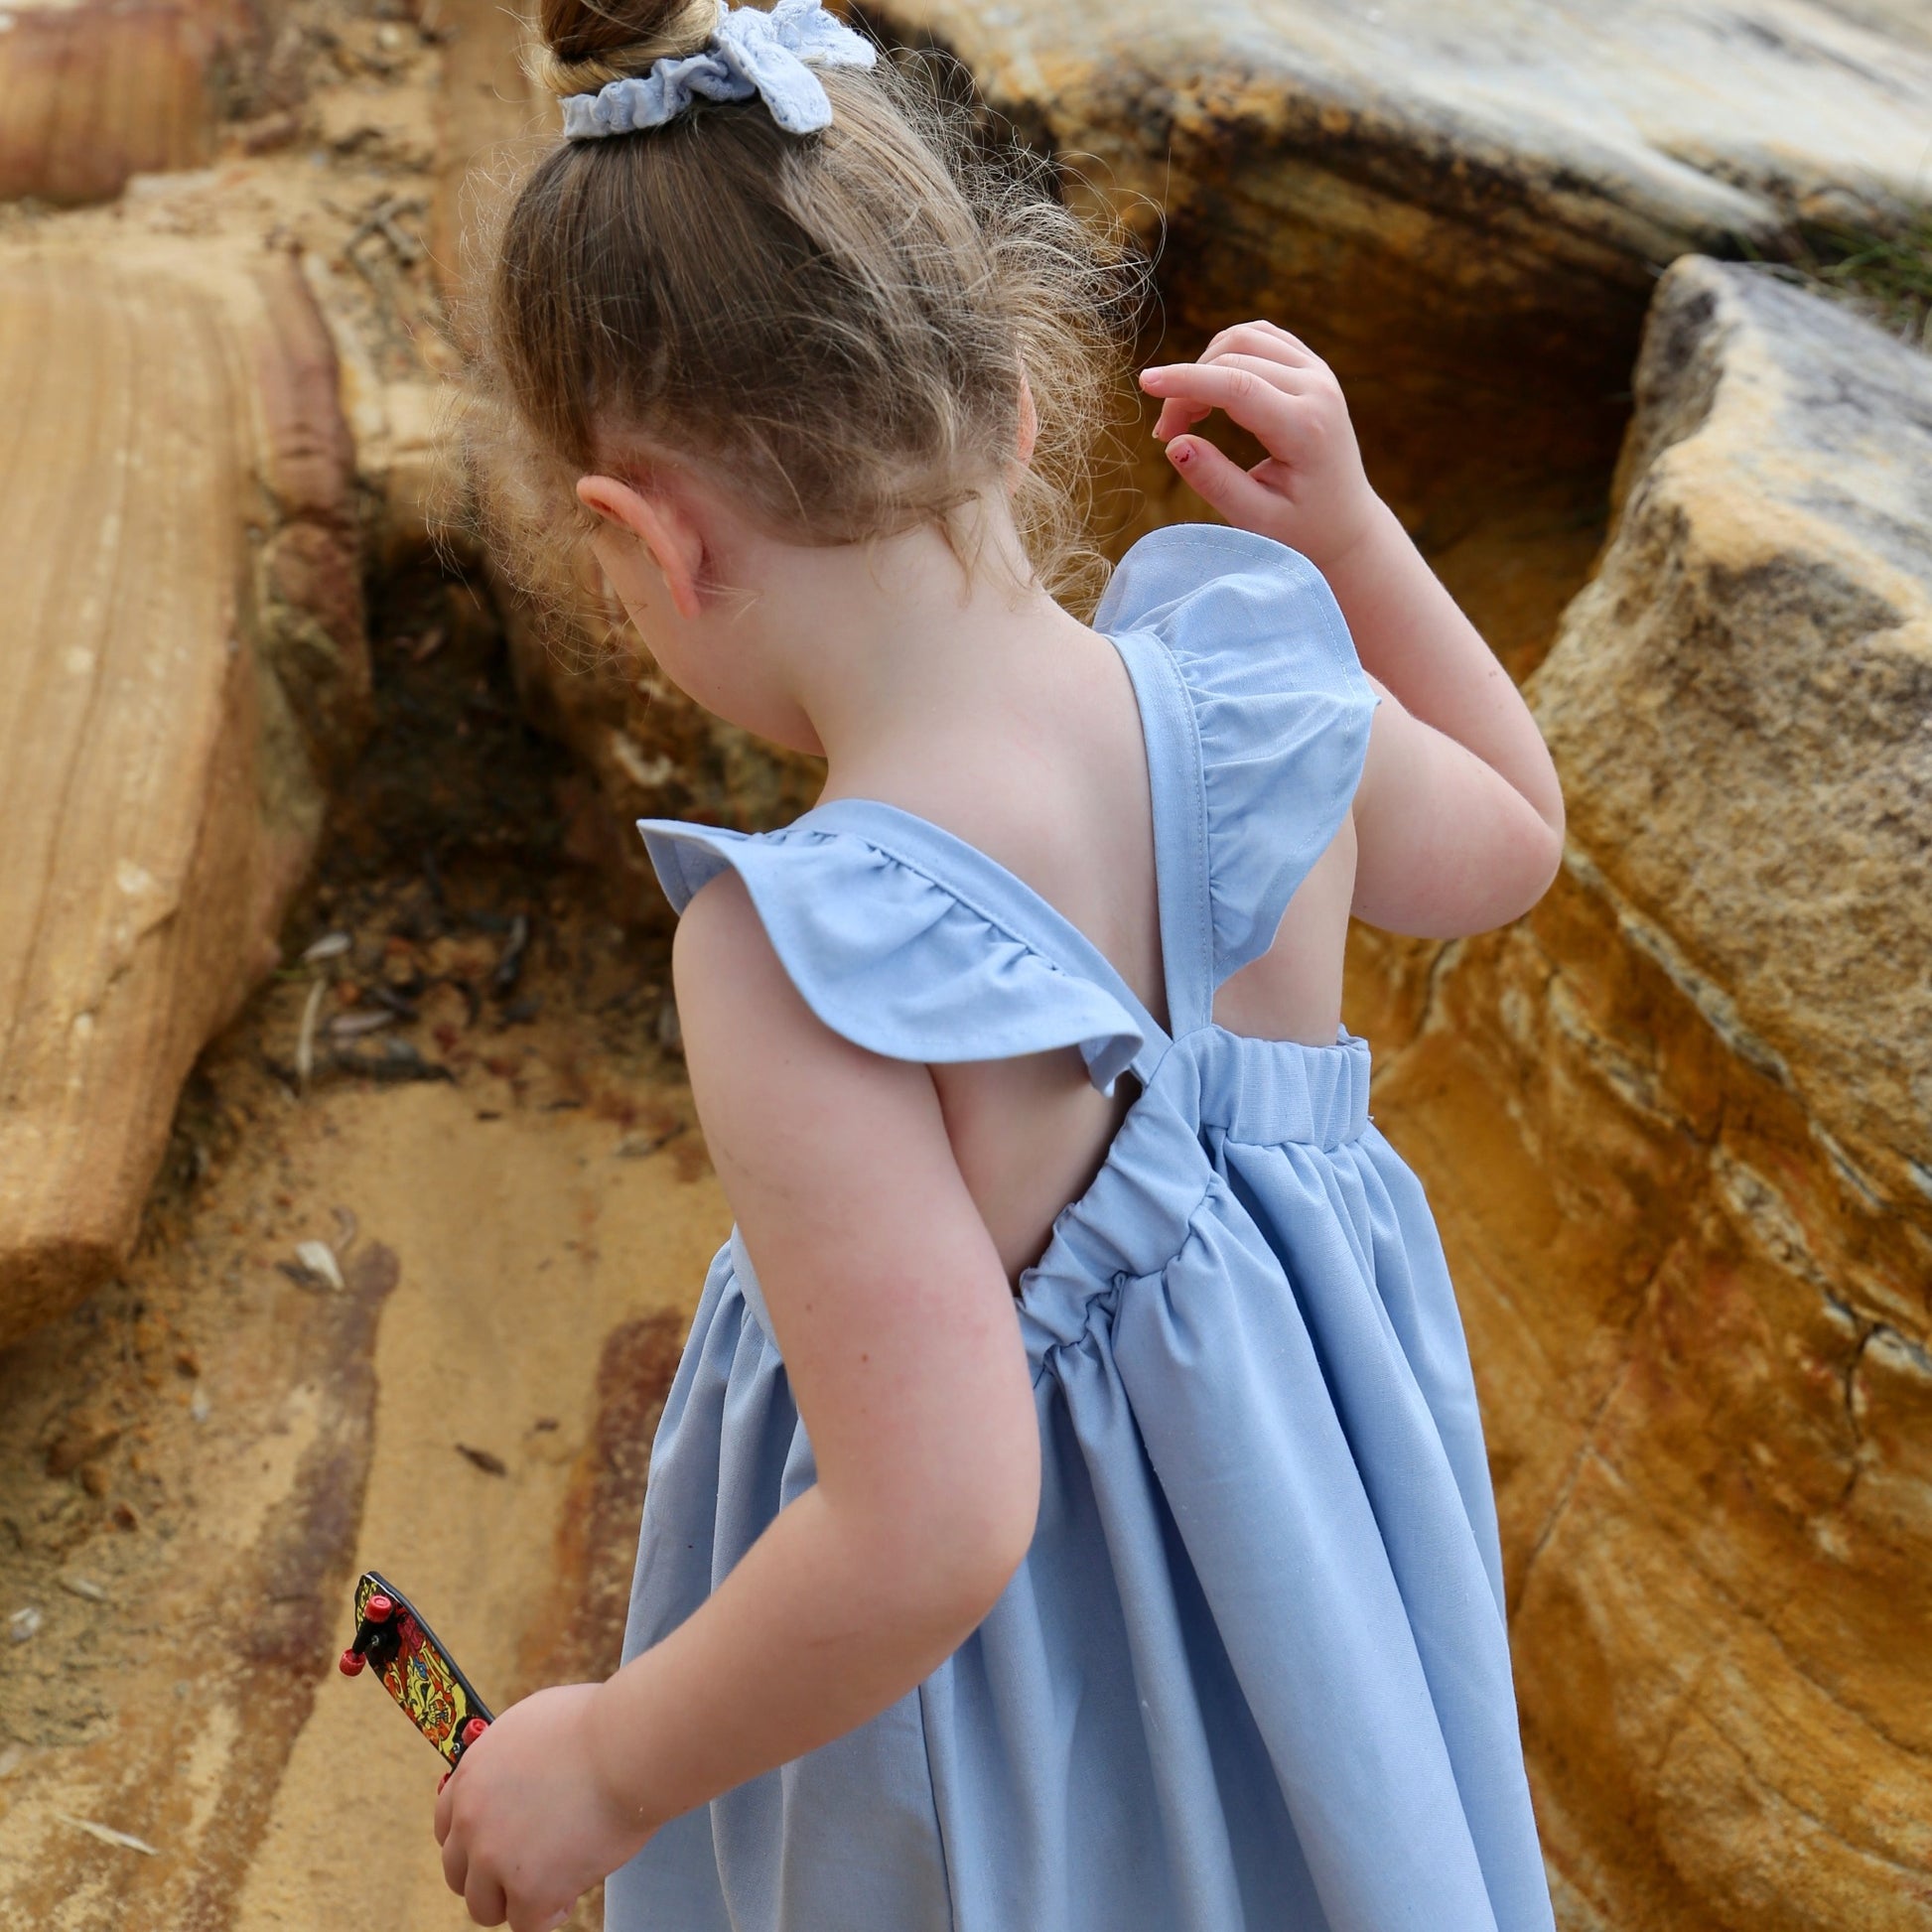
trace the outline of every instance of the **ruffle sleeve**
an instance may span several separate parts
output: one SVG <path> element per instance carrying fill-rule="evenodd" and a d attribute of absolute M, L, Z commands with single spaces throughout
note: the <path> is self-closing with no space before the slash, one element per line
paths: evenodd
<path fill-rule="evenodd" d="M 1339 829 L 1361 777 L 1376 695 L 1363 672 L 1339 609 L 1321 573 L 1301 554 L 1269 538 L 1219 525 L 1179 524 L 1156 530 L 1133 546 L 1116 570 L 1093 622 L 1104 633 L 1153 633 L 1170 653 L 1188 692 L 1199 746 L 1205 803 L 1215 983 L 1267 951 L 1293 895 Z"/>
<path fill-rule="evenodd" d="M 755 836 L 676 821 L 643 820 L 638 825 L 661 885 L 680 915 L 701 887 L 729 867 L 741 877 L 781 965 L 817 1018 L 841 1036 L 886 1057 L 933 1064 L 1007 1058 L 1077 1045 L 1095 1086 L 1107 1091 L 1143 1045 L 1144 1030 L 1109 992 L 1069 972 L 942 883 L 855 834 L 797 826 Z"/>

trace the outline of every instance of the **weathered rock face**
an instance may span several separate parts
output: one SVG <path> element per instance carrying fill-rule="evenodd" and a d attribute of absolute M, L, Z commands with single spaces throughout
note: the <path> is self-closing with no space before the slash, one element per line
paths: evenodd
<path fill-rule="evenodd" d="M 1751 270 L 1689 259 L 1661 283 L 1645 342 L 1612 540 L 1531 688 L 1566 780 L 1574 840 L 1563 880 L 1529 921 L 1428 958 L 1365 942 L 1365 997 L 1350 1020 L 1387 1043 L 1375 1114 L 1424 1174 L 1450 1248 L 1478 1371 L 1502 1510 L 1524 1725 L 1545 1837 L 1569 1928 L 1922 1928 L 1932 1924 L 1932 366 L 1838 308 Z"/>
<path fill-rule="evenodd" d="M 347 440 L 337 405 L 335 358 L 298 272 L 286 254 L 146 241 L 115 249 L 18 248 L 0 257 L 0 415 L 14 435 L 14 457 L 0 483 L 0 581 L 8 586 L 0 673 L 0 1341 L 25 1330 L 92 1287 L 127 1251 L 182 1082 L 199 1048 L 276 959 L 274 932 L 319 832 L 325 776 L 356 744 L 369 688 Z"/>
<path fill-rule="evenodd" d="M 1932 48 L 1932 15 L 1915 0 L 1822 0 L 1829 11 L 1863 26 Z"/>
<path fill-rule="evenodd" d="M 1932 365 L 1813 296 L 1757 274 L 1687 261 L 1672 272 L 1655 310 L 1637 378 L 1639 413 L 1626 450 L 1621 523 L 1601 571 L 1569 612 L 1560 645 L 1533 684 L 1539 713 L 1573 790 L 1573 833 L 1637 919 L 1674 935 L 1681 977 L 1734 1051 L 1787 1087 L 1890 1209 L 1932 1220 Z"/>
<path fill-rule="evenodd" d="M 530 86 L 520 61 L 529 33 L 519 12 L 481 0 L 451 0 L 441 15 L 445 42 L 444 84 L 439 96 L 438 165 L 432 211 L 432 242 L 461 331 L 468 330 L 467 306 L 501 193 L 554 136 L 560 120 L 556 104 Z"/>
<path fill-rule="evenodd" d="M 862 10 L 893 39 L 932 42 L 958 53 L 992 102 L 1058 153 L 1083 158 L 1095 189 L 1150 196 L 1166 211 L 1170 250 L 1185 257 L 1212 245 L 1215 272 L 1173 290 L 1184 328 L 1210 328 L 1253 305 L 1287 312 L 1360 370 L 1387 400 L 1447 406 L 1465 431 L 1519 428 L 1525 409 L 1565 399 L 1584 438 L 1600 435 L 1613 399 L 1583 388 L 1600 373 L 1621 384 L 1649 281 L 1645 267 L 1699 247 L 1777 249 L 1794 219 L 1885 218 L 1923 200 L 1923 131 L 1932 101 L 1932 60 L 1890 38 L 1887 7 L 1749 0 L 1741 7 L 1541 5 L 1508 10 L 1412 0 L 1344 10 L 1304 0 L 1236 0 L 1205 9 L 1160 0 L 987 8 L 953 0 L 883 0 Z"/>

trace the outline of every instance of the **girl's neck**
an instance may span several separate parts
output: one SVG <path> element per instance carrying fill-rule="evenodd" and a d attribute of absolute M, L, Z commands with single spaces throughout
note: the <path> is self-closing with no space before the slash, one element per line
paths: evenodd
<path fill-rule="evenodd" d="M 1002 503 L 986 513 L 962 564 L 939 533 L 927 527 L 864 545 L 788 550 L 778 580 L 784 586 L 769 634 L 774 666 L 809 721 L 828 760 L 827 795 L 889 795 L 954 746 L 1000 730 L 1041 694 L 1069 644 L 1092 635 L 1034 582 L 1011 519 Z"/>

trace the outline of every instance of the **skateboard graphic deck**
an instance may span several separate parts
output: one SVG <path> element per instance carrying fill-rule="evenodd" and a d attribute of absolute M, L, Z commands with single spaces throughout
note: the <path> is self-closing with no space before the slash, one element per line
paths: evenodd
<path fill-rule="evenodd" d="M 358 1675 L 366 1664 L 373 1664 L 385 1690 L 453 1768 L 491 1721 L 491 1713 L 410 1600 L 377 1573 L 367 1572 L 359 1580 L 354 1590 L 355 1636 L 338 1666 L 345 1676 Z"/>

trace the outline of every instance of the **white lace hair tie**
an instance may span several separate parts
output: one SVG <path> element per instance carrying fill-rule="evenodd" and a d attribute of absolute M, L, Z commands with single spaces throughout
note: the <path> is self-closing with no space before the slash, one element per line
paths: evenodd
<path fill-rule="evenodd" d="M 620 78 L 595 91 L 563 98 L 564 135 L 575 142 L 660 127 L 687 110 L 699 98 L 737 102 L 760 95 L 778 126 L 793 135 L 823 130 L 833 120 L 831 102 L 812 68 L 872 68 L 878 56 L 872 43 L 824 11 L 819 0 L 780 0 L 767 12 L 719 0 L 717 25 L 705 46 L 694 54 L 659 58 L 645 75 Z"/>

